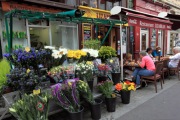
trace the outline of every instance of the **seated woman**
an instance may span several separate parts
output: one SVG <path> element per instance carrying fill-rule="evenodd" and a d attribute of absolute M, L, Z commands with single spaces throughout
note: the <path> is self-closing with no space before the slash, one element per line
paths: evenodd
<path fill-rule="evenodd" d="M 147 56 L 151 57 L 152 58 L 153 58 L 152 53 L 153 52 L 152 48 L 147 48 L 146 50 Z"/>
<path fill-rule="evenodd" d="M 141 51 L 139 54 L 141 61 L 137 61 L 137 64 L 141 67 L 139 68 L 135 68 L 135 69 L 132 75 L 134 76 L 132 76 L 135 80 L 136 78 L 136 88 L 142 87 L 140 85 L 140 76 L 150 76 L 154 75 L 155 71 L 155 65 L 152 59 L 148 56 L 147 55 L 145 51 Z"/>
<path fill-rule="evenodd" d="M 127 55 L 126 53 L 126 56 L 123 62 L 124 70 L 125 74 L 129 74 L 128 75 L 132 74 L 132 67 L 130 67 L 124 66 L 133 61 L 132 58 L 132 54 L 128 53 Z"/>

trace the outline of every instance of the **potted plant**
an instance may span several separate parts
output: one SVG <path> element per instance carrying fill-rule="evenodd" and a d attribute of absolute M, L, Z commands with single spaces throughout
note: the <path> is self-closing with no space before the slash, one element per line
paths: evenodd
<path fill-rule="evenodd" d="M 83 60 L 87 55 L 87 53 L 81 50 L 68 50 L 67 55 L 67 57 L 68 63 L 72 63 L 79 62 L 83 61 Z"/>
<path fill-rule="evenodd" d="M 11 91 L 10 88 L 8 88 L 4 89 L 7 84 L 7 76 L 6 75 L 10 73 L 10 69 L 11 69 L 9 62 L 6 60 L 4 59 L 0 61 L 0 93 L 1 91 L 0 95 L 1 94 L 5 93 L 3 92 L 7 93 Z"/>
<path fill-rule="evenodd" d="M 95 68 L 95 73 L 97 76 L 97 82 L 100 82 L 105 81 L 109 78 L 107 76 L 108 74 L 111 70 L 112 69 L 108 66 L 110 65 L 105 64 L 101 64 L 100 62 L 100 65 L 97 61 L 96 63 L 96 59 L 94 64 Z"/>
<path fill-rule="evenodd" d="M 90 105 L 91 115 L 92 119 L 93 119 L 97 120 L 101 118 L 101 105 L 103 101 L 100 99 L 94 99 L 91 91 L 87 83 L 83 81 L 79 80 L 77 82 L 77 88 L 80 93 Z"/>
<path fill-rule="evenodd" d="M 120 82 L 120 69 L 119 62 L 119 58 L 115 57 L 112 58 L 108 59 L 107 60 L 107 64 L 110 66 L 111 70 L 112 81 L 114 82 L 114 85 Z"/>
<path fill-rule="evenodd" d="M 76 87 L 76 80 L 70 81 L 67 80 L 62 83 L 57 83 L 59 84 L 54 85 L 51 87 L 52 91 L 52 93 L 54 97 L 57 102 L 57 104 L 67 111 L 68 111 L 69 115 L 69 119 L 72 120 L 82 120 L 83 118 L 83 110 L 84 110 L 83 106 L 80 105 L 79 94 L 79 93 Z"/>
<path fill-rule="evenodd" d="M 19 120 L 48 120 L 49 103 L 49 99 L 52 97 L 47 93 L 41 93 L 37 95 L 37 94 L 24 95 L 23 98 L 17 101 L 9 108 L 9 112 L 16 118 Z"/>
<path fill-rule="evenodd" d="M 125 82 L 117 83 L 115 86 L 116 91 L 120 92 L 122 101 L 122 103 L 127 104 L 131 103 L 130 102 L 130 96 L 131 90 L 134 90 L 135 92 L 136 88 L 135 83 L 134 82 L 126 81 Z"/>
<path fill-rule="evenodd" d="M 29 69 L 23 68 L 15 68 L 11 70 L 10 74 L 7 74 L 7 85 L 11 87 L 14 90 L 12 91 L 20 90 L 24 95 L 24 93 L 29 94 L 33 92 L 33 90 L 37 88 L 38 87 L 40 87 L 41 82 L 43 82 L 48 81 L 48 80 L 45 75 L 37 75 L 34 70 L 33 68 Z"/>
<path fill-rule="evenodd" d="M 93 84 L 94 78 L 93 74 L 94 66 L 92 62 L 88 61 L 87 62 L 83 62 L 76 64 L 75 70 L 76 68 L 76 74 L 81 80 L 85 80 L 88 84 L 92 92 L 93 90 Z"/>
<path fill-rule="evenodd" d="M 116 51 L 115 49 L 110 46 L 101 46 L 101 47 L 98 54 L 104 64 L 106 60 L 112 57 L 116 57 L 117 56 Z"/>
<path fill-rule="evenodd" d="M 113 82 L 109 80 L 105 80 L 107 81 L 104 81 L 100 83 L 98 83 L 97 87 L 100 92 L 103 92 L 101 93 L 105 96 L 105 100 L 108 113 L 109 112 L 115 112 L 116 106 L 116 95 L 113 90 Z"/>
<path fill-rule="evenodd" d="M 96 39 L 93 39 L 89 40 L 85 40 L 83 43 L 84 48 L 98 50 L 100 47 L 100 40 Z"/>

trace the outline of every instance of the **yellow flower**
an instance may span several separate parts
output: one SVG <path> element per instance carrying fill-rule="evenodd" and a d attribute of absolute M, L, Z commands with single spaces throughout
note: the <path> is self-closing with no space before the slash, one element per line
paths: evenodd
<path fill-rule="evenodd" d="M 117 96 L 114 94 L 111 95 L 113 99 L 114 98 Z"/>
<path fill-rule="evenodd" d="M 28 73 L 32 70 L 29 69 L 27 69 L 26 73 Z"/>
<path fill-rule="evenodd" d="M 123 89 L 126 89 L 126 85 L 123 84 Z"/>
<path fill-rule="evenodd" d="M 69 84 L 67 85 L 72 86 L 72 83 L 70 82 L 67 83 Z"/>
<path fill-rule="evenodd" d="M 74 51 L 70 50 L 68 50 L 67 57 L 72 58 L 74 57 Z"/>
<path fill-rule="evenodd" d="M 92 61 L 87 61 L 86 64 L 91 65 L 93 64 Z"/>
<path fill-rule="evenodd" d="M 81 55 L 84 56 L 88 55 L 87 54 L 86 52 L 82 51 L 81 50 Z"/>
<path fill-rule="evenodd" d="M 29 46 L 28 48 L 27 46 L 25 49 L 26 52 L 29 52 L 30 50 Z"/>
<path fill-rule="evenodd" d="M 128 87 L 128 90 L 131 90 L 131 87 Z"/>
<path fill-rule="evenodd" d="M 113 63 L 113 60 L 111 58 L 110 63 Z"/>

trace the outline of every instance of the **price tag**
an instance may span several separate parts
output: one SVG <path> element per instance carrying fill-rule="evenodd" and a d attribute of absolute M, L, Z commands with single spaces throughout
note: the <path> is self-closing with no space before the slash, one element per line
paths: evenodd
<path fill-rule="evenodd" d="M 38 90 L 33 90 L 33 94 L 36 95 L 40 94 L 40 89 L 36 89 Z"/>

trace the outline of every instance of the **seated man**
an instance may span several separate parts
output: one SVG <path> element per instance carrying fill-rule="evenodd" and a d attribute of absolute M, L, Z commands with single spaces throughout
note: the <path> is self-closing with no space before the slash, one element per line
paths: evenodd
<path fill-rule="evenodd" d="M 164 57 L 160 59 L 169 59 L 170 60 L 168 64 L 168 67 L 171 68 L 176 68 L 178 65 L 180 58 L 180 47 L 174 47 L 173 50 L 174 55 L 172 56 Z"/>
<path fill-rule="evenodd" d="M 141 67 L 139 68 L 135 68 L 135 69 L 132 75 L 134 76 L 132 76 L 135 80 L 136 78 L 136 88 L 142 87 L 140 85 L 140 76 L 150 76 L 154 75 L 155 71 L 155 65 L 151 57 L 147 56 L 146 52 L 144 51 L 142 51 L 139 53 L 141 61 L 137 61 L 137 64 Z"/>
<path fill-rule="evenodd" d="M 157 60 L 160 55 L 161 58 L 162 54 L 161 49 L 158 45 L 154 51 L 153 49 L 152 56 L 155 57 Z"/>

